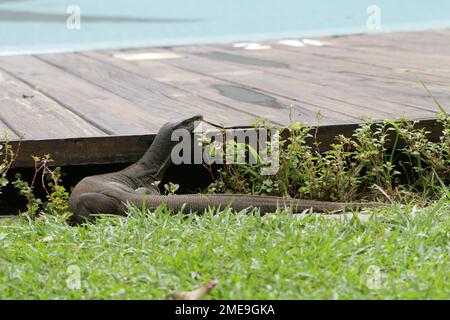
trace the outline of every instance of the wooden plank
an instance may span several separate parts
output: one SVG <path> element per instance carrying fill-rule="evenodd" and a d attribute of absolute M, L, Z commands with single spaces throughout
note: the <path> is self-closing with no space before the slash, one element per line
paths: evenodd
<path fill-rule="evenodd" d="M 105 52 L 99 53 L 84 53 L 93 58 L 113 64 L 136 74 L 144 75 L 151 74 L 153 79 L 174 87 L 180 90 L 187 91 L 208 101 L 206 108 L 213 102 L 220 103 L 219 108 L 224 111 L 229 119 L 235 121 L 232 126 L 238 126 L 243 121 L 233 120 L 237 117 L 241 117 L 241 114 L 245 112 L 249 115 L 244 120 L 251 123 L 257 118 L 269 118 L 274 124 L 283 125 L 287 125 L 291 120 L 296 121 L 300 121 L 311 124 L 317 124 L 317 114 L 318 108 L 306 106 L 298 107 L 293 112 L 292 119 L 289 118 L 289 112 L 286 108 L 290 105 L 298 105 L 296 101 L 279 98 L 268 97 L 268 100 L 272 99 L 270 104 L 264 101 L 256 99 L 252 102 L 246 102 L 241 100 L 235 99 L 220 93 L 219 88 L 233 87 L 234 83 L 217 79 L 212 77 L 189 71 L 157 61 L 140 61 L 128 62 L 113 58 L 114 52 Z M 242 86 L 241 91 L 255 92 L 255 95 L 266 96 L 262 93 L 252 88 Z M 325 120 L 329 120 L 336 119 L 333 113 L 323 115 Z M 278 105 L 276 108 L 270 105 Z M 216 112 L 215 108 L 211 111 Z"/>
<path fill-rule="evenodd" d="M 141 135 L 134 135 L 110 136 L 60 139 L 28 140 L 22 141 L 18 157 L 14 163 L 14 167 L 34 167 L 34 162 L 31 156 L 42 156 L 49 153 L 53 159 L 52 166 L 80 165 L 95 164 L 114 164 L 134 162 L 139 159 L 148 148 L 154 139 L 154 134 Z M 15 149 L 18 143 L 16 140 L 12 144 Z"/>
<path fill-rule="evenodd" d="M 155 113 L 167 119 L 174 117 L 174 110 L 180 115 L 197 114 L 203 114 L 207 120 L 227 126 L 234 125 L 248 126 L 255 120 L 256 116 L 245 113 L 236 109 L 231 112 L 227 107 L 210 100 L 203 99 L 187 91 L 155 80 L 152 70 L 145 69 L 140 73 L 135 73 L 111 63 L 111 60 L 103 59 L 95 59 L 91 57 L 77 54 L 40 55 L 43 60 L 68 72 L 74 74 L 139 106 L 151 113 Z"/>
<path fill-rule="evenodd" d="M 21 145 L 21 151 L 18 158 L 14 164 L 14 167 L 33 167 L 34 163 L 30 155 L 34 155 L 41 156 L 47 154 L 51 154 L 53 160 L 52 166 L 95 164 L 118 164 L 134 162 L 139 159 L 152 143 L 155 135 L 133 135 L 123 136 L 88 137 L 82 138 L 60 139 L 33 140 L 23 141 Z M 321 125 L 318 130 L 317 139 L 321 142 L 320 149 L 322 152 L 328 150 L 335 141 L 336 136 L 342 134 L 346 136 L 351 136 L 359 124 L 339 124 L 337 125 Z M 426 128 L 430 133 L 428 137 L 431 141 L 437 141 L 442 131 L 442 126 L 433 119 L 417 120 L 416 127 L 421 128 Z M 388 147 L 394 141 L 393 137 L 387 144 Z M 17 147 L 17 142 L 13 142 L 13 148 Z M 312 145 L 313 141 L 311 139 L 307 142 Z M 70 154 L 66 150 L 71 150 Z"/>
<path fill-rule="evenodd" d="M 37 90 L 45 94 L 102 131 L 106 134 L 144 134 L 155 133 L 167 119 L 162 117 L 155 112 L 151 113 L 110 92 L 96 86 L 79 78 L 52 66 L 31 56 L 0 57 L 0 68 L 7 71 Z"/>
<path fill-rule="evenodd" d="M 424 73 L 429 70 L 434 70 L 436 78 L 448 77 L 450 73 L 448 69 L 444 68 L 438 68 L 450 63 L 450 57 L 442 51 L 435 51 L 432 53 L 424 53 L 407 50 L 393 49 L 388 50 L 388 49 L 381 47 L 358 47 L 338 46 L 336 47 L 330 47 L 323 51 L 324 54 L 340 56 L 345 55 L 347 56 L 347 60 L 352 60 L 356 61 L 361 60 L 373 63 L 379 66 L 385 66 L 393 68 L 415 68 Z M 442 65 L 436 65 L 436 63 L 440 64 Z"/>
<path fill-rule="evenodd" d="M 302 70 L 330 72 L 329 76 L 333 76 L 333 74 L 351 71 L 356 68 L 356 71 L 364 70 L 367 75 L 371 74 L 377 76 L 370 80 L 375 83 L 384 82 L 381 78 L 389 72 L 391 76 L 398 72 L 399 74 L 397 78 L 402 85 L 406 84 L 417 83 L 419 79 L 412 74 L 404 73 L 404 68 L 411 68 L 416 67 L 420 72 L 423 68 L 419 61 L 426 60 L 424 56 L 415 57 L 411 63 L 405 63 L 406 59 L 410 54 L 405 52 L 396 57 L 392 56 L 385 56 L 388 53 L 367 51 L 360 51 L 352 48 L 327 46 L 323 47 L 290 48 L 290 47 L 274 44 L 272 50 L 253 51 L 243 50 L 239 48 L 233 48 L 230 46 L 219 46 L 218 49 L 223 49 L 240 55 L 270 59 L 274 61 L 283 61 L 292 66 L 302 67 Z M 442 82 L 435 87 L 446 87 L 442 83 L 445 78 L 436 74 L 432 79 L 435 82 Z M 438 60 L 429 59 L 432 63 L 427 65 L 436 67 L 437 63 L 445 64 L 447 60 L 435 58 Z M 217 48 L 216 46 L 210 49 Z"/>
<path fill-rule="evenodd" d="M 273 68 L 268 72 L 286 76 L 302 81 L 308 80 L 311 85 L 327 86 L 326 90 L 311 87 L 311 92 L 315 92 L 322 96 L 358 105 L 363 108 L 383 112 L 389 115 L 401 115 L 398 110 L 410 116 L 424 117 L 433 116 L 438 110 L 419 81 L 415 83 L 395 80 L 385 80 L 377 76 L 362 74 L 357 77 L 353 74 L 346 74 L 343 70 L 352 70 L 351 63 L 337 67 L 334 60 L 329 60 L 306 55 L 301 52 L 297 53 L 275 49 L 260 51 L 250 51 L 231 49 L 227 46 L 227 49 L 213 51 L 240 57 L 260 59 L 264 58 L 274 62 L 283 61 L 290 64 L 290 68 Z M 438 99 L 446 102 L 450 97 L 446 87 L 433 85 L 429 87 Z"/>
<path fill-rule="evenodd" d="M 378 48 L 382 49 L 386 52 L 405 51 L 428 54 L 440 54 L 448 56 L 450 53 L 450 30 L 446 29 L 447 30 L 430 30 L 419 32 L 399 32 L 375 34 L 369 36 L 365 35 L 342 37 L 335 38 L 333 42 L 349 47 L 370 48 Z"/>
<path fill-rule="evenodd" d="M 269 68 L 272 70 L 264 70 L 257 66 L 244 65 L 228 61 L 224 62 L 209 59 L 205 56 L 201 56 L 185 53 L 187 61 L 172 60 L 164 62 L 178 67 L 223 79 L 247 86 L 253 87 L 277 96 L 287 97 L 294 100 L 315 105 L 322 110 L 321 114 L 326 114 L 330 112 L 337 113 L 341 113 L 342 117 L 350 123 L 355 119 L 359 120 L 364 117 L 370 117 L 377 119 L 391 118 L 399 114 L 381 106 L 384 104 L 378 101 L 378 105 L 371 106 L 366 99 L 361 99 L 354 103 L 358 96 L 354 94 L 354 88 L 346 88 L 346 92 L 332 87 L 334 83 L 329 83 L 327 78 L 321 78 L 322 83 L 314 83 L 310 77 L 314 77 L 309 74 L 304 75 L 303 78 L 299 75 L 294 73 L 287 68 Z M 251 72 L 243 74 L 242 69 L 246 70 L 248 69 L 261 72 L 259 75 Z M 177 52 L 184 52 L 182 48 L 177 48 Z"/>
<path fill-rule="evenodd" d="M 328 80 L 331 87 L 346 92 L 352 92 L 352 98 L 354 102 L 360 97 L 370 103 L 371 98 L 377 100 L 382 99 L 383 101 L 407 107 L 407 111 L 410 116 L 426 117 L 427 113 L 421 111 L 429 111 L 435 113 L 438 109 L 423 87 L 421 80 L 425 82 L 427 86 L 437 99 L 443 102 L 449 101 L 450 97 L 448 87 L 444 78 L 436 75 L 427 78 L 425 73 L 417 74 L 422 69 L 406 69 L 395 67 L 395 61 L 390 68 L 387 63 L 382 67 L 378 61 L 391 61 L 390 57 L 385 59 L 382 55 L 368 57 L 365 53 L 360 56 L 354 52 L 348 52 L 344 60 L 342 50 L 338 51 L 327 48 L 317 53 L 317 48 L 311 49 L 312 53 L 306 51 L 296 52 L 279 51 L 275 49 L 269 52 L 271 57 L 283 56 L 284 61 L 291 63 L 292 69 L 300 73 L 305 73 L 305 68 L 312 73 L 308 77 L 313 81 L 320 81 L 320 77 Z M 432 78 L 432 83 L 424 81 L 424 75 L 427 80 Z M 443 63 L 435 60 L 435 66 Z M 333 92 L 332 89 L 326 92 Z M 425 58 L 416 58 L 420 60 Z"/>
<path fill-rule="evenodd" d="M 447 56 L 440 55 L 419 55 L 406 51 L 400 52 L 399 50 L 389 51 L 375 47 L 373 48 L 366 48 L 339 46 L 316 47 L 294 48 L 281 45 L 274 43 L 273 48 L 286 52 L 287 55 L 296 54 L 298 60 L 302 59 L 305 64 L 309 65 L 318 59 L 325 59 L 333 62 L 331 71 L 355 74 L 360 74 L 374 76 L 377 78 L 395 79 L 405 82 L 411 82 L 416 83 L 422 81 L 428 84 L 435 84 L 439 86 L 445 86 L 450 75 L 449 70 L 439 67 L 450 62 Z"/>
<path fill-rule="evenodd" d="M 21 82 L 0 71 L 0 97 L 1 117 L 6 120 L 13 129 L 24 139 L 64 138 L 71 137 L 98 136 L 104 134 L 102 131 L 88 123 L 83 119 L 32 88 Z"/>
<path fill-rule="evenodd" d="M 299 81 L 275 74 L 269 72 L 256 66 L 246 66 L 227 61 L 214 61 L 201 56 L 185 53 L 185 61 L 167 61 L 164 63 L 172 65 L 184 70 L 187 70 L 223 81 L 227 81 L 236 85 L 255 89 L 275 97 L 287 99 L 295 101 L 300 111 L 303 108 L 310 108 L 316 112 L 321 111 L 325 115 L 331 115 L 335 121 L 345 121 L 352 122 L 359 121 L 359 116 L 358 111 L 353 108 L 350 110 L 336 107 L 336 103 L 321 99 L 321 97 L 310 94 L 312 91 L 308 83 Z M 183 50 L 183 48 L 177 48 L 177 50 Z"/>
<path fill-rule="evenodd" d="M 280 125 L 286 124 L 282 120 L 282 115 L 273 111 L 270 107 L 244 103 L 234 100 L 228 99 L 216 93 L 216 90 L 208 90 L 208 94 L 204 94 L 204 89 L 220 84 L 225 85 L 230 83 L 217 81 L 211 78 L 202 76 L 166 65 L 158 61 L 126 61 L 119 59 L 113 57 L 116 52 L 113 51 L 109 52 L 89 52 L 82 54 L 98 61 L 103 61 L 136 75 L 143 77 L 150 74 L 152 80 L 170 87 L 178 91 L 177 96 L 189 96 L 187 103 L 194 103 L 202 107 L 200 113 L 204 115 L 204 119 L 212 122 L 228 124 L 225 126 L 247 126 L 263 115 L 269 115 L 270 118 L 275 119 L 274 123 Z M 226 122 L 218 118 L 218 115 L 225 118 Z"/>

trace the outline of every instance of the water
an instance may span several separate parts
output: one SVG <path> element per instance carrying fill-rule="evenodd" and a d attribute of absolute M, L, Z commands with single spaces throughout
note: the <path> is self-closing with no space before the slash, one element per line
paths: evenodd
<path fill-rule="evenodd" d="M 450 0 L 277 0 L 163 0 L 159 1 L 129 0 L 0 0 L 0 54 L 34 53 L 97 49 L 230 42 L 253 40 L 254 41 L 298 37 L 307 37 L 358 33 L 432 29 L 450 27 Z M 380 8 L 381 31 L 369 30 L 367 26 L 367 8 L 374 3 Z M 81 29 L 68 29 L 66 23 L 70 15 L 66 9 L 71 5 L 77 5 L 81 11 Z"/>

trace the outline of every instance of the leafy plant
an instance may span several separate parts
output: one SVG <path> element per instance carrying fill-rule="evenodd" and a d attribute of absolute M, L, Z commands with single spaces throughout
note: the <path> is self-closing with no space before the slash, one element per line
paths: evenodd
<path fill-rule="evenodd" d="M 280 140 L 280 168 L 276 174 L 269 176 L 260 173 L 264 165 L 261 161 L 255 164 L 233 164 L 225 163 L 218 173 L 207 191 L 212 192 L 233 192 L 262 195 L 275 195 L 318 200 L 341 201 L 369 200 L 374 201 L 404 201 L 436 199 L 442 197 L 443 187 L 450 183 L 450 117 L 441 111 L 439 121 L 443 129 L 438 142 L 428 140 L 429 132 L 422 128 L 417 128 L 415 123 L 405 120 L 376 123 L 368 121 L 360 125 L 350 137 L 340 135 L 335 138 L 335 142 L 327 152 L 320 152 L 320 143 L 317 139 L 317 129 L 309 128 L 297 123 L 291 123 L 288 128 L 288 136 Z M 249 151 L 251 147 L 244 144 L 239 147 Z M 308 142 L 312 139 L 313 143 Z"/>
<path fill-rule="evenodd" d="M 4 138 L 0 146 L 0 195 L 2 192 L 2 188 L 6 187 L 9 183 L 7 176 L 9 170 L 10 170 L 18 152 L 20 147 L 20 142 L 16 151 L 13 150 L 13 148 L 9 142 L 9 137 L 7 133 L 5 133 Z"/>
<path fill-rule="evenodd" d="M 179 185 L 171 182 L 168 182 L 170 183 L 164 185 L 164 188 L 166 192 L 166 194 L 171 195 L 175 194 L 178 189 L 179 189 Z"/>
<path fill-rule="evenodd" d="M 33 157 L 35 164 L 35 172 L 31 184 L 23 180 L 20 174 L 16 174 L 16 180 L 12 183 L 19 191 L 19 193 L 27 199 L 27 213 L 31 216 L 44 212 L 54 214 L 64 214 L 68 208 L 69 193 L 62 184 L 61 173 L 61 169 L 58 167 L 52 170 L 48 165 L 53 161 L 48 154 L 43 157 Z M 39 181 L 46 194 L 46 200 L 44 201 L 35 196 L 34 190 L 37 181 Z"/>

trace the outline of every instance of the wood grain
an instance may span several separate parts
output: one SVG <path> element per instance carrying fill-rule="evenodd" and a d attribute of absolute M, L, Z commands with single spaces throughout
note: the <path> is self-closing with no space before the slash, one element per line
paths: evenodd
<path fill-rule="evenodd" d="M 78 116 L 49 98 L 25 84 L 13 78 L 6 74 L 2 73 L 0 79 L 0 101 L 2 117 L 9 120 L 7 121 L 13 130 L 24 139 L 61 138 L 73 137 L 98 136 L 103 134 L 101 130 L 93 126 Z"/>
<path fill-rule="evenodd" d="M 213 103 L 220 103 L 218 109 L 222 110 L 230 123 L 234 126 L 239 126 L 245 119 L 245 125 L 249 125 L 257 118 L 268 118 L 275 124 L 282 125 L 286 125 L 290 122 L 289 115 L 289 106 L 296 106 L 292 121 L 301 121 L 311 124 L 316 124 L 318 108 L 306 106 L 302 108 L 298 106 L 298 102 L 289 98 L 269 96 L 275 100 L 277 105 L 276 107 L 268 105 L 263 102 L 246 102 L 221 94 L 219 90 L 220 86 L 237 86 L 234 82 L 218 79 L 210 75 L 206 75 L 180 68 L 175 65 L 167 64 L 157 61 L 139 61 L 125 64 L 119 60 L 111 58 L 115 52 L 88 54 L 99 59 L 107 60 L 116 65 L 120 65 L 137 74 L 151 74 L 153 79 L 187 92 L 207 100 L 208 102 L 204 109 L 212 109 Z M 266 94 L 255 88 L 239 84 L 237 85 L 243 89 L 256 94 Z M 330 122 L 333 118 L 333 113 L 323 116 Z M 259 72 L 253 72 L 254 77 L 260 77 Z M 213 109 L 214 114 L 219 110 Z M 242 113 L 246 113 L 245 117 L 242 117 Z"/>
<path fill-rule="evenodd" d="M 383 118 L 393 115 L 380 109 L 357 105 L 352 101 L 349 102 L 343 99 L 330 99 L 327 95 L 328 91 L 334 90 L 332 86 L 328 86 L 324 83 L 320 84 L 316 84 L 307 79 L 302 80 L 298 77 L 289 77 L 284 74 L 278 74 L 288 72 L 286 69 L 274 71 L 272 67 L 270 71 L 264 70 L 256 66 L 243 66 L 236 63 L 212 60 L 204 56 L 187 54 L 184 61 L 177 60 L 167 61 L 165 63 L 205 75 L 212 76 L 219 79 L 229 81 L 237 85 L 243 85 L 249 87 L 254 88 L 277 97 L 288 98 L 296 102 L 300 109 L 305 106 L 315 108 L 316 112 L 320 111 L 323 115 L 331 115 L 335 121 L 343 120 L 353 122 L 359 122 L 362 117 L 371 116 L 375 119 Z"/>
<path fill-rule="evenodd" d="M 168 84 L 157 80 L 158 77 L 151 68 L 143 68 L 141 73 L 132 72 L 128 69 L 118 64 L 112 64 L 113 60 L 122 61 L 117 59 L 93 59 L 92 57 L 78 54 L 63 54 L 57 55 L 39 56 L 43 60 L 92 83 L 125 99 L 149 113 L 154 113 L 162 119 L 169 119 L 191 114 L 202 114 L 210 121 L 227 125 L 250 125 L 256 117 L 240 111 L 236 108 L 233 113 L 228 112 L 227 107 L 210 100 L 203 99 L 190 91 L 174 87 Z"/>
<path fill-rule="evenodd" d="M 82 79 L 50 65 L 32 56 L 0 57 L 0 67 L 13 74 L 18 78 L 49 97 L 104 132 L 104 135 L 117 134 L 131 134 L 155 132 L 165 121 L 155 113 L 151 114 L 123 98 L 90 83 Z"/>
<path fill-rule="evenodd" d="M 295 82 L 309 87 L 309 92 L 322 96 L 356 105 L 370 113 L 372 117 L 377 118 L 387 116 L 398 115 L 402 112 L 412 117 L 425 117 L 434 116 L 437 110 L 436 106 L 418 79 L 413 80 L 403 79 L 386 79 L 381 76 L 367 72 L 360 66 L 356 66 L 351 64 L 329 59 L 319 58 L 304 53 L 300 47 L 299 52 L 284 51 L 277 49 L 273 49 L 268 52 L 238 50 L 228 48 L 228 51 L 224 50 L 219 51 L 234 55 L 255 58 L 269 58 L 273 61 L 282 60 L 290 64 L 290 68 L 272 69 L 268 72 L 291 78 Z M 447 87 L 440 85 L 427 85 L 437 99 L 444 103 L 450 101 L 450 97 Z M 395 73 L 392 69 L 390 75 Z"/>
<path fill-rule="evenodd" d="M 154 138 L 154 134 L 148 135 L 129 135 L 77 138 L 57 139 L 27 140 L 22 142 L 20 148 L 20 152 L 17 159 L 14 163 L 14 167 L 31 167 L 34 163 L 31 156 L 41 156 L 50 154 L 53 161 L 50 166 L 82 165 L 93 164 L 116 164 L 133 162 L 139 159 L 150 145 Z M 15 149 L 18 143 L 16 140 L 12 144 Z"/>

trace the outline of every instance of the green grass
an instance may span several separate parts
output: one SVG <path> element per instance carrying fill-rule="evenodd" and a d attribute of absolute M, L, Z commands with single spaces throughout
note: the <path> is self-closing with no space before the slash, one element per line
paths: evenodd
<path fill-rule="evenodd" d="M 449 262 L 450 224 L 449 220 L 450 204 L 449 200 L 435 203 L 424 209 L 397 205 L 372 210 L 370 221 L 365 223 L 355 219 L 332 219 L 317 215 L 302 218 L 294 215 L 284 214 L 261 216 L 257 213 L 209 212 L 203 215 L 170 214 L 164 207 L 153 213 L 142 213 L 131 208 L 130 218 L 105 217 L 94 223 L 76 227 L 69 227 L 61 216 L 47 215 L 37 221 L 22 217 L 20 221 L 3 222 L 0 226 L 0 299 L 160 299 L 176 291 L 193 289 L 212 279 L 218 279 L 221 284 L 206 297 L 211 299 L 450 299 L 450 273 Z M 70 266 L 78 266 L 81 273 L 81 288 L 77 290 L 68 288 L 67 280 L 73 277 Z M 379 268 L 379 273 L 371 273 L 372 266 Z"/>

